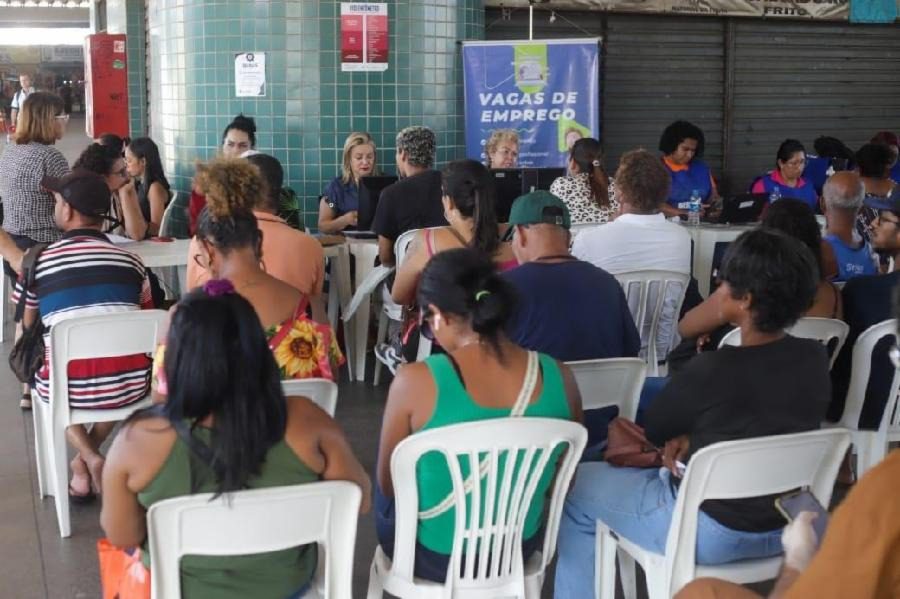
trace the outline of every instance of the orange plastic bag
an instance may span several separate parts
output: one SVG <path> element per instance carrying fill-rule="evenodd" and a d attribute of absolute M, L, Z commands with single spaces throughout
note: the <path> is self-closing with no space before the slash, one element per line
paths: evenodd
<path fill-rule="evenodd" d="M 105 538 L 99 540 L 97 544 L 103 599 L 150 599 L 150 572 L 143 564 L 141 560 L 141 548 L 134 548 L 132 555 L 122 549 L 115 547 Z"/>

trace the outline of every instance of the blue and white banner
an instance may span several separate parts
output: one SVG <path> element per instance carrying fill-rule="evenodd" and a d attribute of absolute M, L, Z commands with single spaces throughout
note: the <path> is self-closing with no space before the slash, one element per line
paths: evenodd
<path fill-rule="evenodd" d="M 480 42 L 464 42 L 463 51 L 466 130 L 466 154 L 470 158 L 485 162 L 485 143 L 495 130 L 513 129 L 519 136 L 519 167 L 561 167 L 566 165 L 569 149 L 576 140 L 583 137 L 600 138 L 599 38 L 590 39 Z"/>

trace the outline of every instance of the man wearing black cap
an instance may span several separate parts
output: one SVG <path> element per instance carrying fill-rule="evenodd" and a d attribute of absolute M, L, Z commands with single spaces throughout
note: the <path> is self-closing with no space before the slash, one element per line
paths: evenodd
<path fill-rule="evenodd" d="M 44 178 L 41 184 L 55 197 L 54 216 L 57 227 L 63 232 L 61 239 L 47 246 L 36 261 L 34 283 L 27 289 L 23 289 L 23 280 L 16 283 L 12 301 L 17 302 L 22 293 L 26 294 L 25 326 L 32 326 L 40 317 L 45 329 L 45 344 L 49 344 L 49 331 L 55 324 L 64 320 L 153 307 L 147 272 L 139 257 L 111 243 L 100 230 L 109 205 L 109 190 L 103 179 L 94 173 L 79 169 L 60 179 Z M 83 409 L 118 408 L 141 400 L 148 393 L 150 360 L 144 355 L 69 361 L 70 405 Z M 68 492 L 73 501 L 86 501 L 99 489 L 104 458 L 98 448 L 116 423 L 103 422 L 94 424 L 89 434 L 83 425 L 72 425 L 67 430 L 68 441 L 79 451 L 71 463 L 74 473 Z M 49 365 L 46 361 L 35 375 L 33 388 L 40 401 L 49 401 Z"/>
<path fill-rule="evenodd" d="M 875 209 L 878 215 L 871 223 L 871 245 L 876 252 L 887 258 L 891 258 L 892 270 L 886 274 L 866 275 L 851 278 L 842 290 L 844 320 L 850 327 L 847 339 L 831 371 L 833 397 L 828 414 L 828 420 L 838 421 L 842 415 L 850 378 L 852 362 L 852 350 L 859 335 L 869 327 L 892 317 L 892 292 L 900 282 L 900 271 L 897 264 L 900 259 L 900 190 L 896 190 L 886 199 L 870 199 L 866 201 L 866 206 Z M 860 428 L 878 429 L 894 371 L 884 347 L 876 346 L 871 365 L 870 379 L 859 423 Z"/>

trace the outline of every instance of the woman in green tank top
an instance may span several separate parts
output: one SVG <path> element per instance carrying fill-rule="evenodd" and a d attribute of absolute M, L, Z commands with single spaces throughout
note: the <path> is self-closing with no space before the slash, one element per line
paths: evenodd
<path fill-rule="evenodd" d="M 213 280 L 182 298 L 172 316 L 164 366 L 169 388 L 166 403 L 131 417 L 110 448 L 103 475 L 103 503 L 100 522 L 112 544 L 123 548 L 142 546 L 145 566 L 151 567 L 147 550 L 146 511 L 152 504 L 169 498 L 203 492 L 227 493 L 244 489 L 299 484 L 321 480 L 347 480 L 357 483 L 363 491 L 362 511 L 367 512 L 370 500 L 370 482 L 336 423 L 308 399 L 299 397 L 285 398 L 281 389 L 279 372 L 254 309 L 226 280 Z M 220 557 L 186 556 L 181 563 L 182 596 L 188 599 L 234 599 L 250 597 L 257 599 L 283 599 L 296 596 L 310 584 L 316 565 L 316 548 L 310 545 L 270 553 Z"/>
<path fill-rule="evenodd" d="M 402 366 L 390 387 L 382 429 L 377 469 L 376 506 L 376 527 L 380 545 L 389 557 L 393 555 L 394 533 L 393 483 L 390 471 L 390 461 L 393 450 L 403 439 L 420 431 L 466 422 L 508 417 L 522 388 L 530 353 L 509 341 L 504 333 L 515 299 L 513 289 L 497 272 L 490 258 L 474 249 L 455 249 L 441 252 L 430 259 L 419 282 L 417 302 L 421 309 L 420 329 L 423 335 L 432 335 L 448 353 L 432 356 L 423 362 Z M 524 416 L 582 421 L 581 400 L 573 376 L 566 366 L 545 355 L 538 355 L 540 376 Z M 427 518 L 420 517 L 417 533 L 415 573 L 417 577 L 444 582 L 453 539 L 455 514 L 452 508 Z M 452 489 L 445 458 L 427 454 L 420 460 L 417 470 L 420 512 L 433 509 Z M 554 474 L 549 470 L 542 479 L 525 521 L 523 557 L 527 558 L 540 544 L 544 501 Z"/>

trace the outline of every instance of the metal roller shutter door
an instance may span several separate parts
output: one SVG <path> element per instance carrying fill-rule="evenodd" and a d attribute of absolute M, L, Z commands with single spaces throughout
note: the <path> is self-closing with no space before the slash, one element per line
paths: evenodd
<path fill-rule="evenodd" d="M 839 138 L 854 149 L 866 142 L 878 129 L 900 130 L 900 28 L 893 26 L 875 26 L 735 20 L 734 90 L 731 138 L 729 148 L 728 180 L 739 190 L 745 189 L 754 177 L 773 167 L 778 146 L 787 136 L 799 139 L 811 151 L 813 139 L 821 135 L 831 135 Z"/>
<path fill-rule="evenodd" d="M 639 146 L 655 152 L 663 129 L 678 118 L 691 121 L 704 131 L 706 143 L 705 159 L 716 174 L 721 173 L 724 75 L 724 21 L 713 18 L 690 18 L 646 16 L 608 15 L 603 93 L 603 139 L 609 167 L 614 168 L 621 154 Z"/>

